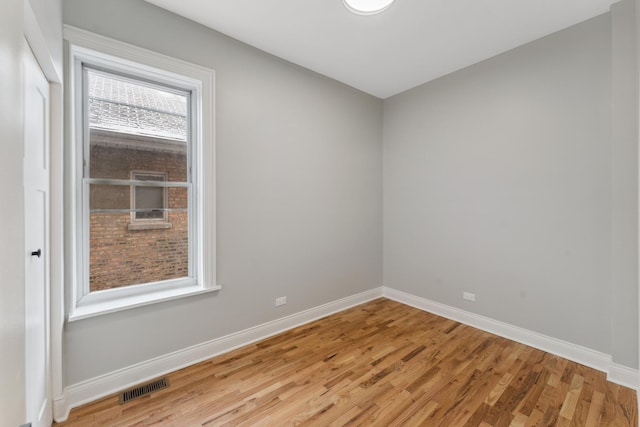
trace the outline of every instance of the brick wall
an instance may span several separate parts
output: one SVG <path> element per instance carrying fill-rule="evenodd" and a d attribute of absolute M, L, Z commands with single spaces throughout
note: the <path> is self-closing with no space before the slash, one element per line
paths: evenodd
<path fill-rule="evenodd" d="M 155 225 L 145 229 L 132 229 L 132 215 L 128 213 L 91 213 L 90 218 L 90 290 L 95 291 L 130 285 L 183 277 L 188 276 L 188 217 L 186 212 L 168 212 L 168 223 Z M 186 181 L 186 163 L 185 144 L 103 131 L 91 131 L 90 177 L 99 178 L 130 179 L 132 171 L 166 172 L 170 181 Z M 131 202 L 130 187 L 95 186 L 90 191 L 90 209 L 129 209 Z M 178 188 L 168 188 L 168 208 L 187 208 L 187 190 Z"/>

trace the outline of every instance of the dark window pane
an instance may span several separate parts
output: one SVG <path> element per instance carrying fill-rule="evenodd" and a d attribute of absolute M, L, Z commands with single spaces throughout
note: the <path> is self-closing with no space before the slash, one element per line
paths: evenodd
<path fill-rule="evenodd" d="M 156 187 L 137 187 L 135 190 L 135 207 L 136 211 L 135 213 L 136 219 L 164 219 L 164 189 Z"/>
<path fill-rule="evenodd" d="M 164 220 L 167 216 L 165 210 L 167 208 L 166 199 L 167 190 L 163 187 L 149 187 L 134 185 L 134 218 L 137 220 Z M 166 174 L 154 174 L 134 173 L 132 179 L 136 181 L 149 181 L 162 183 L 166 181 Z"/>

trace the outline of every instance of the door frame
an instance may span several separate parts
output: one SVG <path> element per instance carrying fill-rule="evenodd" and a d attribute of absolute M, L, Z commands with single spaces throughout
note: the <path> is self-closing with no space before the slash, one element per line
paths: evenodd
<path fill-rule="evenodd" d="M 50 175 L 49 179 L 50 211 L 49 223 L 50 303 L 50 378 L 54 417 L 56 417 L 56 401 L 61 399 L 63 395 L 62 358 L 62 335 L 64 320 L 64 270 L 63 266 L 64 242 L 63 237 L 64 223 L 63 210 L 64 204 L 63 169 L 63 73 L 61 69 L 57 68 L 54 60 L 54 56 L 34 13 L 29 1 L 24 1 L 23 22 L 24 36 L 44 74 L 49 83 L 50 93 L 50 136 Z"/>

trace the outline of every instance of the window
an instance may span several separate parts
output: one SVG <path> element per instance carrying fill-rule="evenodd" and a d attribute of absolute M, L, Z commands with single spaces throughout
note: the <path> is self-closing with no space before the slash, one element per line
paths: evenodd
<path fill-rule="evenodd" d="M 71 320 L 197 293 L 220 289 L 215 282 L 214 151 L 212 133 L 212 71 L 68 27 L 64 35 L 69 40 L 73 86 L 72 103 L 75 135 L 70 143 L 75 146 L 76 162 L 75 181 L 69 185 L 74 189 L 78 228 L 74 231 L 76 270 L 73 306 L 68 314 Z"/>
<path fill-rule="evenodd" d="M 167 187 L 162 186 L 167 182 L 168 172 L 137 172 L 135 171 L 131 173 L 132 184 L 139 180 L 151 184 L 157 184 L 157 187 L 141 186 L 133 184 L 130 186 L 131 199 L 131 222 L 128 230 L 162 228 L 169 228 L 168 217 L 169 208 L 167 204 Z"/>

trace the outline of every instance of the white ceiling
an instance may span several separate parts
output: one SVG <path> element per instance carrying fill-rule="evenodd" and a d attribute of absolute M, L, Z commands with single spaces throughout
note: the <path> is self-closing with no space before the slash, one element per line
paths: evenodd
<path fill-rule="evenodd" d="M 260 49 L 381 98 L 388 97 L 546 35 L 606 12 L 615 0 L 397 0 L 386 12 L 371 16 L 356 15 L 348 11 L 340 0 L 146 0 L 156 5 L 200 23 Z"/>

